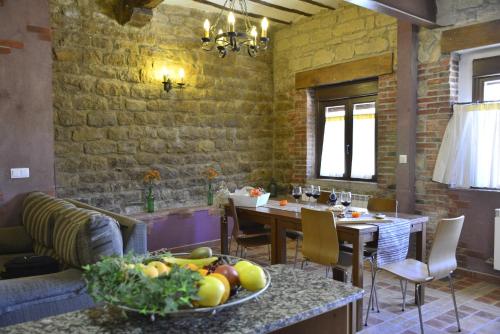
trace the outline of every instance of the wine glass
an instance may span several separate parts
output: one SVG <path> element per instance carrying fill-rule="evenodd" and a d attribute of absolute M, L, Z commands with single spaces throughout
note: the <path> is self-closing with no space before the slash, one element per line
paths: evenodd
<path fill-rule="evenodd" d="M 350 206 L 351 202 L 351 198 L 352 198 L 351 192 L 342 192 L 341 195 L 341 203 L 345 208 L 347 212 L 347 208 Z"/>
<path fill-rule="evenodd" d="M 296 212 L 300 211 L 299 210 L 299 200 L 302 196 L 302 187 L 300 186 L 294 186 L 292 192 L 292 196 L 293 196 L 295 200 L 297 205 Z"/>
<path fill-rule="evenodd" d="M 316 200 L 315 204 L 315 208 L 317 205 L 317 200 L 319 199 L 321 191 L 320 188 L 320 186 L 312 186 L 312 197 Z"/>
<path fill-rule="evenodd" d="M 305 189 L 305 193 L 308 199 L 309 206 L 311 206 L 310 201 L 310 199 L 313 193 L 313 190 L 314 186 L 312 185 L 307 185 Z"/>

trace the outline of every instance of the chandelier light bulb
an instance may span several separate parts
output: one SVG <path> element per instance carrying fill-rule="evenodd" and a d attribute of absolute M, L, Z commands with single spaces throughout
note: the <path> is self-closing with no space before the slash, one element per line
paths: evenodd
<path fill-rule="evenodd" d="M 256 26 L 252 26 L 251 31 L 251 33 L 253 45 L 257 45 L 257 35 L 258 35 Z"/>
<path fill-rule="evenodd" d="M 229 12 L 228 16 L 229 32 L 234 32 L 235 30 L 235 17 L 233 12 Z"/>
<path fill-rule="evenodd" d="M 267 36 L 267 32 L 269 25 L 269 23 L 266 17 L 265 16 L 262 20 L 261 25 L 262 30 L 261 37 L 266 38 Z"/>
<path fill-rule="evenodd" d="M 209 38 L 210 23 L 208 19 L 207 18 L 204 22 L 203 26 L 204 28 L 204 36 L 205 38 Z"/>
<path fill-rule="evenodd" d="M 217 35 L 216 39 L 217 45 L 222 46 L 224 46 L 224 37 L 222 36 L 223 34 L 223 30 L 221 29 L 219 29 L 217 33 Z"/>

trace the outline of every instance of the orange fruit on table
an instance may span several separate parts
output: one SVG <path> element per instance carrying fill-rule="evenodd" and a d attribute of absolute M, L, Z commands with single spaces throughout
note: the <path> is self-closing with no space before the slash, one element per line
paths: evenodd
<path fill-rule="evenodd" d="M 198 269 L 198 273 L 199 272 L 201 276 L 207 276 L 208 274 L 208 270 L 204 269 Z"/>
<path fill-rule="evenodd" d="M 212 273 L 212 274 L 208 276 L 213 277 L 214 277 L 221 281 L 224 285 L 225 290 L 221 300 L 220 303 L 221 304 L 225 303 L 228 299 L 229 298 L 231 289 L 230 284 L 227 278 L 223 275 L 219 273 Z"/>
<path fill-rule="evenodd" d="M 190 263 L 186 264 L 184 267 L 187 269 L 189 269 L 193 271 L 198 271 L 199 267 L 196 264 Z"/>
<path fill-rule="evenodd" d="M 285 198 L 284 200 L 280 200 L 279 203 L 280 206 L 285 206 L 289 203 L 288 202 Z"/>
<path fill-rule="evenodd" d="M 361 214 L 360 212 L 352 212 L 352 218 L 358 218 L 362 215 Z"/>

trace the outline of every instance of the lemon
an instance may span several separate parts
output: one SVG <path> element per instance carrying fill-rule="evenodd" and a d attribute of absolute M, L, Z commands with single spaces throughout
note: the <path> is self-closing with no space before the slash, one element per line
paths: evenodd
<path fill-rule="evenodd" d="M 243 260 L 242 260 L 238 262 L 232 267 L 238 272 L 239 275 L 242 269 L 248 266 L 253 266 L 253 264 L 251 262 Z"/>

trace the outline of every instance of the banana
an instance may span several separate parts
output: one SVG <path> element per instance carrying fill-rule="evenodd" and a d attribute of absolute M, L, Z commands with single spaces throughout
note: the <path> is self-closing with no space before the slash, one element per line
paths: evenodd
<path fill-rule="evenodd" d="M 218 260 L 218 257 L 212 256 L 214 257 L 210 257 L 201 259 L 187 259 L 183 258 L 167 257 L 163 257 L 162 260 L 167 263 L 172 264 L 176 264 L 180 266 L 182 266 L 188 264 L 194 264 L 200 268 L 209 265 Z"/>

